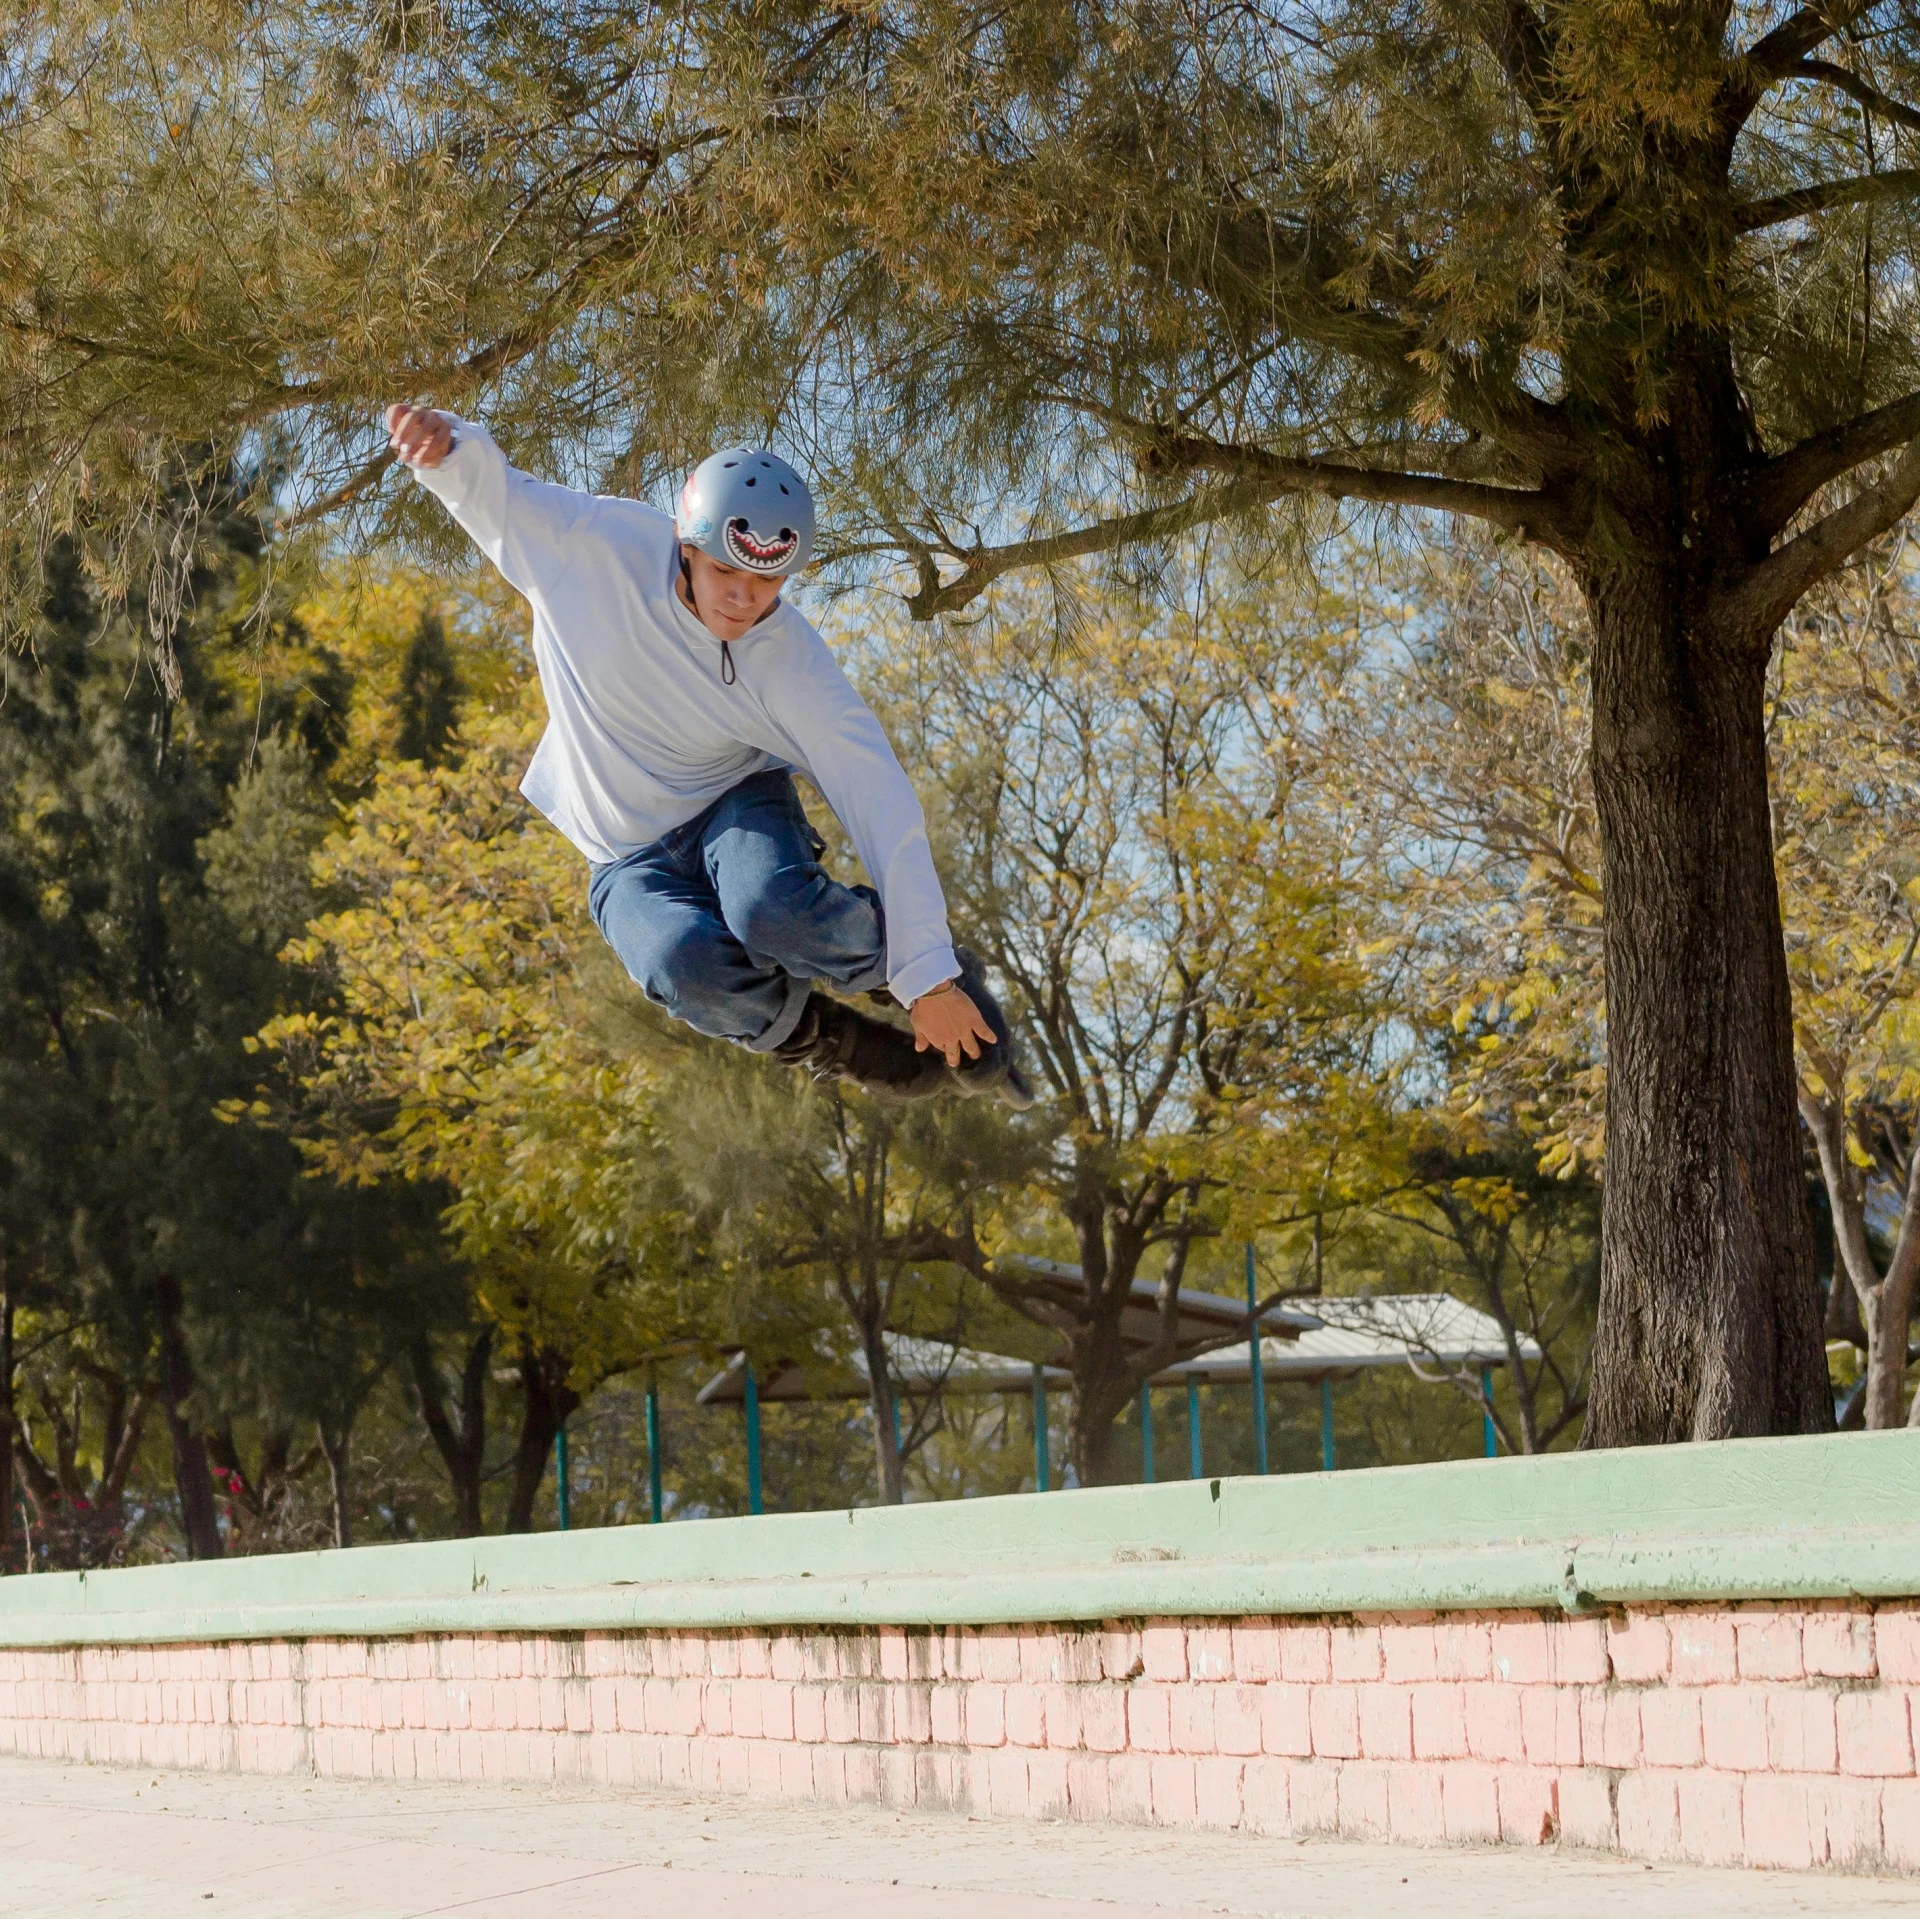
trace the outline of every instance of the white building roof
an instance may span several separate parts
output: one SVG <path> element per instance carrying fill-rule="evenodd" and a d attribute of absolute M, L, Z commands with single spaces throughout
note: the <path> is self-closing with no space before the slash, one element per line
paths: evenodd
<path fill-rule="evenodd" d="M 1510 1355 L 1499 1321 L 1447 1293 L 1314 1298 L 1312 1305 L 1321 1325 L 1293 1340 L 1262 1339 L 1262 1372 L 1268 1378 L 1338 1376 L 1373 1367 L 1406 1365 L 1418 1372 L 1505 1365 Z M 1155 1378 L 1167 1382 L 1193 1376 L 1205 1382 L 1244 1379 L 1250 1375 L 1249 1345 L 1243 1341 L 1170 1368 Z M 1517 1341 L 1521 1358 L 1534 1361 L 1544 1356 L 1536 1342 L 1524 1336 Z"/>
<path fill-rule="evenodd" d="M 1030 1391 L 1034 1367 L 1025 1360 L 887 1331 L 882 1335 L 894 1381 L 910 1395 L 944 1390 L 964 1395 Z M 864 1400 L 870 1395 L 866 1354 L 857 1349 L 845 1357 L 825 1357 L 810 1366 L 789 1360 L 756 1379 L 762 1401 L 849 1399 Z M 745 1354 L 735 1354 L 725 1369 L 708 1382 L 695 1398 L 702 1405 L 743 1402 L 745 1394 Z M 1061 1390 L 1071 1386 L 1070 1373 L 1050 1365 L 1042 1370 L 1048 1389 Z"/>

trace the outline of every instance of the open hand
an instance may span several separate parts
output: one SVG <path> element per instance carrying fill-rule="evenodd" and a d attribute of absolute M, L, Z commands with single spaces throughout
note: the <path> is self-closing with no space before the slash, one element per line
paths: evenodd
<path fill-rule="evenodd" d="M 963 1058 L 970 1060 L 980 1058 L 983 1048 L 994 1043 L 995 1035 L 969 996 L 955 984 L 917 998 L 909 1011 L 918 1050 L 938 1050 L 950 1068 L 960 1067 Z"/>
<path fill-rule="evenodd" d="M 386 410 L 385 419 L 393 452 L 403 463 L 416 468 L 435 468 L 446 458 L 453 446 L 453 426 L 449 416 L 435 410 L 397 402 Z"/>

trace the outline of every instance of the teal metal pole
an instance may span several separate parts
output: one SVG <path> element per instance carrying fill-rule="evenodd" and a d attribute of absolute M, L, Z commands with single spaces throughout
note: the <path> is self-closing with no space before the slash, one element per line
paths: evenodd
<path fill-rule="evenodd" d="M 658 1385 L 650 1379 L 646 1396 L 646 1436 L 648 1449 L 650 1512 L 651 1523 L 658 1524 L 663 1521 L 663 1479 L 660 1440 Z"/>
<path fill-rule="evenodd" d="M 1048 1419 L 1047 1394 L 1043 1367 L 1037 1363 L 1032 1366 L 1032 1393 L 1036 1490 L 1044 1492 L 1050 1489 Z"/>
<path fill-rule="evenodd" d="M 902 1435 L 898 1396 L 896 1392 L 890 1399 L 893 1436 L 896 1453 L 898 1456 L 902 1443 Z"/>
<path fill-rule="evenodd" d="M 1336 1460 L 1333 1417 L 1332 1381 L 1330 1377 L 1323 1377 L 1320 1384 L 1321 1408 L 1321 1441 L 1323 1470 L 1330 1472 L 1336 1470 Z"/>
<path fill-rule="evenodd" d="M 567 1427 L 563 1421 L 556 1436 L 557 1508 L 558 1530 L 565 1531 L 570 1529 L 570 1463 Z"/>
<path fill-rule="evenodd" d="M 1200 1399 L 1198 1377 L 1190 1373 L 1187 1377 L 1187 1413 L 1190 1460 L 1190 1478 L 1197 1479 L 1203 1477 L 1203 1452 Z"/>
<path fill-rule="evenodd" d="M 1142 1483 L 1153 1484 L 1155 1479 L 1155 1467 L 1150 1383 L 1143 1381 L 1140 1390 L 1140 1422 L 1142 1453 Z"/>
<path fill-rule="evenodd" d="M 1495 1458 L 1498 1454 L 1497 1431 L 1492 1410 L 1493 1389 L 1492 1368 L 1487 1366 L 1481 1369 L 1481 1386 L 1483 1398 L 1484 1449 L 1486 1458 Z"/>
<path fill-rule="evenodd" d="M 756 1378 L 749 1358 L 744 1363 L 745 1421 L 746 1427 L 749 1511 L 758 1516 L 763 1510 L 760 1406 Z"/>
<path fill-rule="evenodd" d="M 1255 1435 L 1256 1472 L 1263 1475 L 1269 1471 L 1269 1457 L 1262 1347 L 1259 1324 L 1252 1318 L 1257 1306 L 1257 1283 L 1254 1245 L 1247 1241 L 1245 1248 L 1245 1275 L 1247 1302 L 1250 1318 L 1250 1349 L 1253 1416 Z"/>

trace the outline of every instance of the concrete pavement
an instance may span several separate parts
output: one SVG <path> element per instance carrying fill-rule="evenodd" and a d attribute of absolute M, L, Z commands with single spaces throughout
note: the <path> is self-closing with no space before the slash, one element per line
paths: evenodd
<path fill-rule="evenodd" d="M 255 1919 L 613 1919 L 1153 1919 L 1224 1912 L 1284 1919 L 1414 1919 L 1455 1912 L 1491 1919 L 1756 1919 L 1843 1912 L 1855 1919 L 1920 1910 L 1920 1881 L 1646 1866 L 1555 1851 L 1437 1850 L 968 1819 L 919 1813 L 507 1787 L 473 1788 L 143 1772 L 0 1758 L 0 1915 L 55 1919 L 202 1919 L 224 1913 Z"/>

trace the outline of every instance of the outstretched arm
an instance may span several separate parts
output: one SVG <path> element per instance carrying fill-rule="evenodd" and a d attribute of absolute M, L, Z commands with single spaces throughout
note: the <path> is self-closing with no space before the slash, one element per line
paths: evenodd
<path fill-rule="evenodd" d="M 511 466 L 485 429 L 449 413 L 405 402 L 389 406 L 384 416 L 394 454 L 445 507 L 511 584 L 538 604 L 544 584 L 564 578 L 579 558 L 562 544 L 578 534 L 594 502 L 591 495 L 537 479 Z"/>

